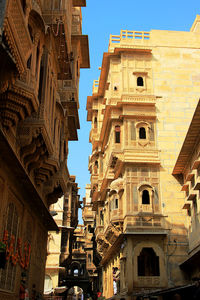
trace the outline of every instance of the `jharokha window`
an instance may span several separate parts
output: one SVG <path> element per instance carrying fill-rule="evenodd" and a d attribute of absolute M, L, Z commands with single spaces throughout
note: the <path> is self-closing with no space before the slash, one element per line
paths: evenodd
<path fill-rule="evenodd" d="M 149 247 L 150 248 L 143 248 L 138 257 L 138 276 L 160 276 L 159 262 L 159 258 L 156 254 L 153 249 Z"/>
<path fill-rule="evenodd" d="M 120 143 L 120 126 L 118 125 L 116 126 L 115 127 L 115 143 Z"/>

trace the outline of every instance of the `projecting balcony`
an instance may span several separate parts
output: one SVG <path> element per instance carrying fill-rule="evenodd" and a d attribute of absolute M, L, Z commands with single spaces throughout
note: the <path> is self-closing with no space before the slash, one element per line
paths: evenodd
<path fill-rule="evenodd" d="M 97 240 L 102 240 L 104 235 L 104 231 L 103 233 L 104 229 L 104 226 L 102 225 L 98 225 L 100 226 L 96 226 L 95 231 L 96 240 L 99 241 Z"/>
<path fill-rule="evenodd" d="M 32 47 L 32 43 L 28 29 L 26 24 L 25 17 L 22 6 L 20 0 L 11 0 L 7 2 L 7 8 L 5 17 L 4 22 L 4 28 L 3 28 L 5 35 L 6 41 L 9 47 L 17 68 L 21 75 L 26 69 L 26 63 L 28 59 L 31 52 Z M 1 7 L 3 15 L 3 7 Z M 7 1 L 2 1 L 5 2 Z"/>
<path fill-rule="evenodd" d="M 150 34 L 149 32 L 135 31 L 121 30 L 121 31 L 120 35 L 110 35 L 109 47 L 108 51 L 111 52 L 113 52 L 115 48 L 119 48 L 142 49 L 150 52 L 151 50 L 149 43 L 150 39 Z"/>
<path fill-rule="evenodd" d="M 140 213 L 142 214 L 134 215 L 129 215 L 125 217 L 124 222 L 124 233 L 131 234 L 167 234 L 168 230 L 169 230 L 169 226 L 166 221 L 164 217 L 164 216 L 159 215 L 155 215 L 152 213 Z"/>
<path fill-rule="evenodd" d="M 43 14 L 45 21 L 48 25 L 57 24 L 58 20 L 67 20 L 69 25 L 72 9 L 71 1 L 56 0 L 52 0 L 50 1 L 43 1 Z M 70 27 L 71 29 L 71 25 L 70 23 Z"/>

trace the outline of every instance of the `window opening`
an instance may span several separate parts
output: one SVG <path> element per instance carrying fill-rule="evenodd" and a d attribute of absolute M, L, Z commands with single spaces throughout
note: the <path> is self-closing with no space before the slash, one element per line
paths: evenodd
<path fill-rule="evenodd" d="M 150 204 L 150 202 L 149 191 L 145 190 L 143 190 L 142 195 L 142 204 Z"/>
<path fill-rule="evenodd" d="M 77 277 L 78 275 L 78 269 L 74 269 L 73 271 L 73 275 Z"/>
<path fill-rule="evenodd" d="M 137 80 L 137 86 L 144 86 L 144 82 L 142 77 L 138 77 Z"/>
<path fill-rule="evenodd" d="M 94 128 L 97 128 L 97 117 L 95 117 L 94 120 Z"/>
<path fill-rule="evenodd" d="M 120 126 L 118 125 L 116 126 L 115 127 L 115 143 L 120 143 Z"/>
<path fill-rule="evenodd" d="M 33 43 L 33 32 L 32 28 L 28 23 L 28 28 L 30 36 L 30 37 Z"/>
<path fill-rule="evenodd" d="M 140 127 L 139 130 L 139 138 L 142 139 L 146 139 L 146 129 L 144 127 Z"/>
<path fill-rule="evenodd" d="M 31 69 L 31 65 L 32 55 L 30 55 L 28 60 L 27 61 L 27 68 L 30 69 Z"/>
<path fill-rule="evenodd" d="M 104 220 L 103 211 L 101 209 L 100 214 L 100 225 L 103 225 L 104 224 Z"/>
<path fill-rule="evenodd" d="M 114 86 L 114 91 L 117 91 L 117 86 Z"/>
<path fill-rule="evenodd" d="M 43 65 L 41 63 L 40 69 L 39 82 L 38 97 L 40 104 L 42 100 L 42 93 L 43 83 L 44 69 Z"/>
<path fill-rule="evenodd" d="M 115 198 L 114 201 L 114 208 L 117 209 L 118 209 L 118 198 Z"/>
<path fill-rule="evenodd" d="M 138 276 L 160 276 L 159 263 L 159 258 L 156 254 L 152 248 L 143 248 L 138 257 Z"/>

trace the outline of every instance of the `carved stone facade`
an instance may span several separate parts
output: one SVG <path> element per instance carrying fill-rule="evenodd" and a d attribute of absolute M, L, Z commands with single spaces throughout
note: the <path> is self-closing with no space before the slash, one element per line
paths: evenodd
<path fill-rule="evenodd" d="M 0 270 L 0 299 L 18 299 L 22 271 L 26 273 L 26 281 L 29 294 L 43 292 L 44 272 L 45 268 L 47 236 L 48 230 L 57 230 L 58 228 L 49 211 L 49 207 L 63 195 L 69 192 L 69 186 L 70 178 L 67 167 L 68 141 L 77 139 L 77 130 L 80 126 L 78 114 L 78 87 L 80 68 L 89 68 L 88 36 L 82 35 L 81 28 L 81 6 L 86 6 L 86 1 L 82 0 L 77 1 L 73 0 L 66 1 L 56 0 L 3 0 L 0 4 L 1 11 L 0 22 L 0 146 L 0 240 L 6 242 L 10 250 L 10 256 L 5 268 Z"/>
<path fill-rule="evenodd" d="M 188 161 L 188 170 L 184 169 L 186 162 L 172 174 L 175 163 L 200 95 L 200 42 L 199 25 L 200 19 L 198 15 L 190 32 L 177 32 L 153 30 L 149 32 L 139 32 L 122 30 L 120 36 L 111 36 L 108 51 L 104 53 L 99 81 L 94 82 L 93 93 L 87 100 L 88 119 L 91 123 L 90 141 L 92 145 L 92 153 L 89 160 L 89 169 L 91 173 L 91 194 L 93 209 L 96 213 L 96 225 L 95 232 L 97 244 L 97 249 L 102 258 L 101 263 L 103 274 L 103 295 L 107 298 L 113 297 L 113 282 L 112 269 L 117 266 L 120 270 L 120 289 L 118 286 L 118 296 L 123 298 L 134 299 L 138 296 L 157 295 L 155 291 L 163 291 L 173 287 L 183 286 L 190 283 L 186 273 L 179 267 L 186 259 L 188 255 L 188 241 L 187 237 L 188 225 L 188 217 L 186 211 L 182 209 L 185 201 L 181 182 L 175 178 L 173 174 L 184 173 L 190 177 L 184 179 L 183 189 L 191 196 L 190 201 L 194 199 L 196 192 L 191 186 L 192 178 L 196 175 Z M 185 152 L 181 152 L 178 163 L 185 159 L 186 152 L 189 160 L 190 152 L 186 143 Z M 170 298 L 158 298 L 161 299 L 173 299 L 173 294 L 171 290 Z M 199 167 L 196 162 L 195 168 Z"/>

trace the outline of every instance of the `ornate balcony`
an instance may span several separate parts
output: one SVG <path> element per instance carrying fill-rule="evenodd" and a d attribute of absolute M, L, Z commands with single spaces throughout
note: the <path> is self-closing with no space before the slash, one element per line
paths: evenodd
<path fill-rule="evenodd" d="M 129 215 L 125 218 L 124 223 L 124 233 L 128 233 L 128 234 L 132 233 L 151 234 L 157 234 L 157 233 L 166 235 L 169 229 L 169 225 L 167 225 L 167 223 L 164 217 L 165 216 L 157 215 L 152 214 L 154 213 L 149 213 L 145 212 L 147 213 L 141 213 L 137 215 Z"/>
<path fill-rule="evenodd" d="M 11 0 L 7 1 L 8 5 L 7 10 L 4 21 L 4 33 L 12 55 L 16 63 L 17 69 L 21 75 L 26 69 L 26 63 L 31 51 L 32 44 L 28 29 L 26 25 L 25 18 L 21 4 L 21 0 Z"/>

